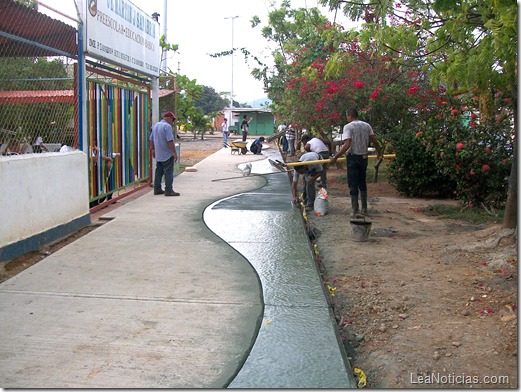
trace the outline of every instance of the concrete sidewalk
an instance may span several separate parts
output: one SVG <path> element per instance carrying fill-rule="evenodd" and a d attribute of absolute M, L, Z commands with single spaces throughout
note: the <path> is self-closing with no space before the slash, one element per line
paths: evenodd
<path fill-rule="evenodd" d="M 0 388 L 234 388 L 354 388 L 353 376 L 340 342 L 298 210 L 291 207 L 290 187 L 286 173 L 218 181 L 213 180 L 241 175 L 238 164 L 253 161 L 253 173 L 274 173 L 265 156 L 231 155 L 229 149 L 222 149 L 197 165 L 198 172 L 185 172 L 174 179 L 174 189 L 181 193 L 180 197 L 153 196 L 152 191 L 104 216 L 109 222 L 0 285 Z M 268 149 L 264 154 L 278 154 Z"/>

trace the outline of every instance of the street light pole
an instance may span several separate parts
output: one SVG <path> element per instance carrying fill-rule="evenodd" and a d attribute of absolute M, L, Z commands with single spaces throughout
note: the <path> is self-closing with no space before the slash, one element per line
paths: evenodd
<path fill-rule="evenodd" d="M 232 23 L 232 50 L 231 57 L 232 55 L 231 74 L 231 88 L 230 107 L 230 126 L 232 122 L 232 111 L 234 106 L 233 105 L 233 89 L 234 59 L 234 19 L 238 18 L 238 16 L 234 16 L 232 17 L 226 17 L 223 19 L 231 19 Z"/>

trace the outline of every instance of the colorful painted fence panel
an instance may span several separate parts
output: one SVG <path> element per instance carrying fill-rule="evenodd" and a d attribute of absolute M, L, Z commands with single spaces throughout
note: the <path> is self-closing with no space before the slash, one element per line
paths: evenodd
<path fill-rule="evenodd" d="M 104 84 L 97 81 L 87 81 L 87 124 L 90 160 L 90 196 L 91 204 L 102 200 L 106 197 L 110 198 L 113 192 L 120 190 L 134 183 L 146 180 L 149 176 L 150 163 L 148 134 L 149 130 L 149 113 L 150 93 L 108 84 Z"/>

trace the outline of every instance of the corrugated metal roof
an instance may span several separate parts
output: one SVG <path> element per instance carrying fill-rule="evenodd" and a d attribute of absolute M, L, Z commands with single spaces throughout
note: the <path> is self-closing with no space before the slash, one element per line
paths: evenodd
<path fill-rule="evenodd" d="M 54 19 L 31 8 L 12 0 L 0 0 L 0 57 L 30 57 L 63 55 L 64 53 L 74 58 L 78 56 L 77 29 L 62 22 Z M 21 40 L 13 38 L 13 36 L 20 37 L 23 39 Z M 56 51 L 48 49 L 53 47 Z"/>
<path fill-rule="evenodd" d="M 0 104 L 20 104 L 43 103 L 74 103 L 75 101 L 74 90 L 49 90 L 43 91 L 37 90 L 39 91 L 0 91 Z"/>
<path fill-rule="evenodd" d="M 73 90 L 37 90 L 33 91 L 25 90 L 23 91 L 0 91 L 0 104 L 45 103 L 53 102 L 64 103 L 74 103 L 75 98 Z M 159 99 L 174 93 L 174 90 L 160 89 L 159 92 Z"/>

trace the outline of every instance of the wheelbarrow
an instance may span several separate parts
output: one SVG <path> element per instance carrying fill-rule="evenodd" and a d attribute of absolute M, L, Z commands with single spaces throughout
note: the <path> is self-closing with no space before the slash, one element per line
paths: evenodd
<path fill-rule="evenodd" d="M 231 154 L 235 153 L 239 154 L 239 152 L 243 154 L 243 155 L 247 153 L 247 141 L 237 140 L 233 141 L 226 145 L 231 148 Z"/>

